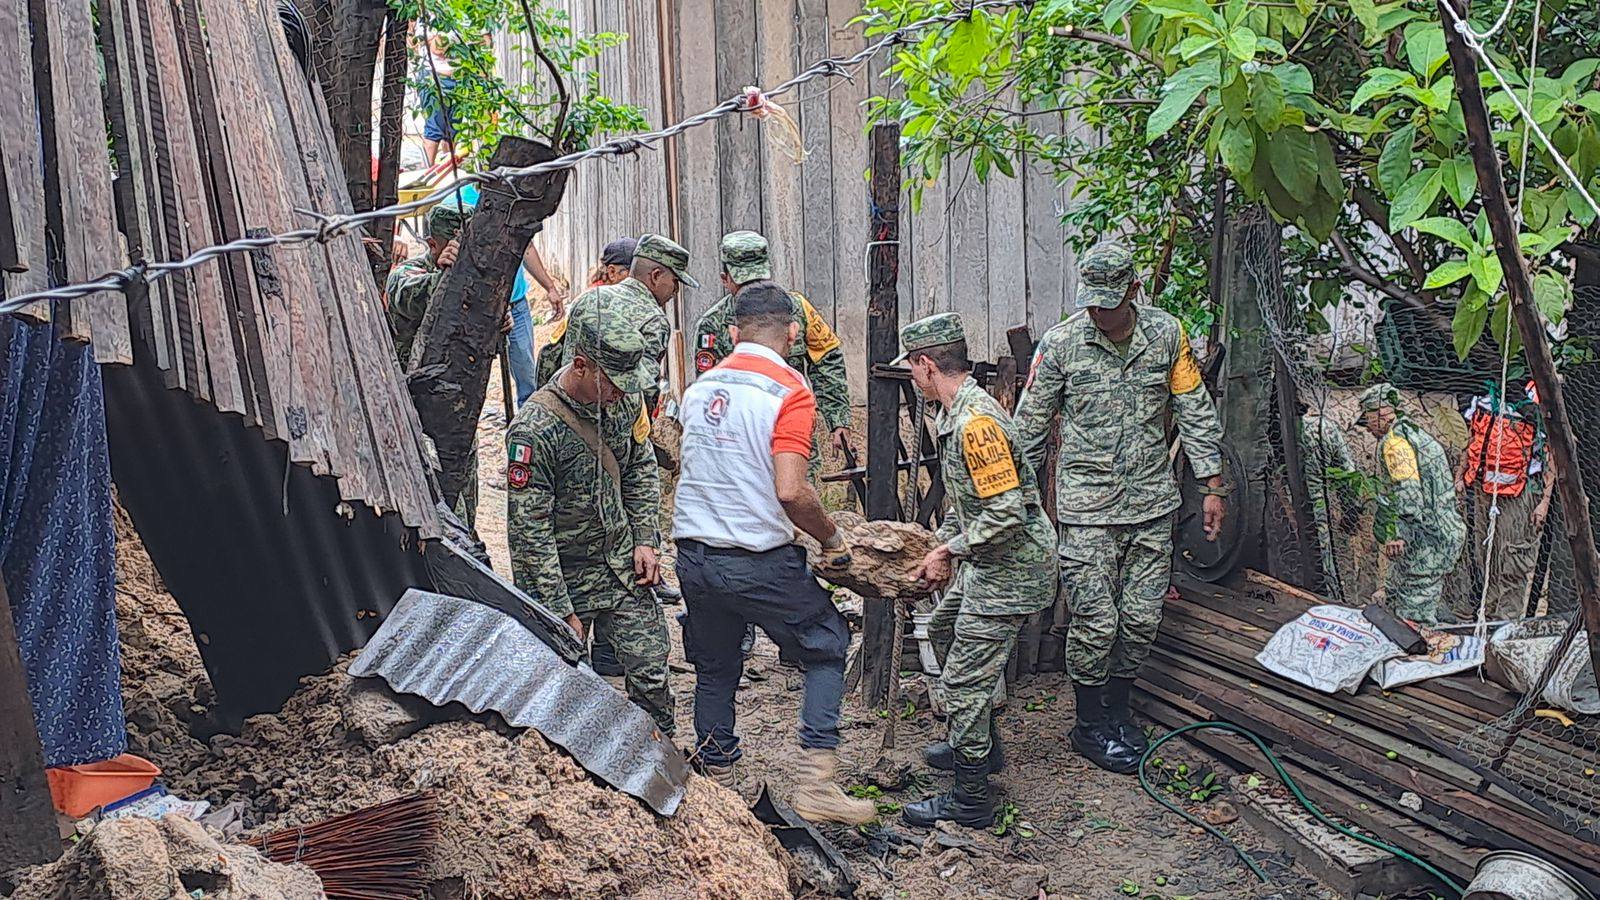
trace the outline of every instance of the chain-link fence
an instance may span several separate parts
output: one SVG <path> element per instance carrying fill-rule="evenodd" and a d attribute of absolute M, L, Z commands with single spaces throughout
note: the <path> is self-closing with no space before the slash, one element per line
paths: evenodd
<path fill-rule="evenodd" d="M 1489 721 L 1502 707 L 1463 721 L 1457 752 L 1505 787 L 1586 837 L 1600 837 L 1600 721 L 1600 702 L 1581 624 L 1571 555 L 1546 443 L 1546 423 L 1520 350 L 1509 353 L 1495 335 L 1505 326 L 1496 316 L 1464 360 L 1456 351 L 1451 332 L 1452 309 L 1355 284 L 1333 308 L 1315 307 L 1280 257 L 1280 233 L 1273 227 L 1235 228 L 1234 259 L 1260 303 L 1269 366 L 1277 367 L 1265 494 L 1264 552 L 1273 571 L 1350 607 L 1380 601 L 1405 618 L 1440 626 L 1435 649 L 1461 638 L 1495 637 L 1486 674 L 1523 695 L 1509 713 Z M 1591 494 L 1600 484 L 1600 365 L 1589 345 L 1600 338 L 1600 288 L 1579 288 L 1555 349 L 1579 445 L 1580 465 Z M 1557 665 L 1544 665 L 1559 648 Z"/>

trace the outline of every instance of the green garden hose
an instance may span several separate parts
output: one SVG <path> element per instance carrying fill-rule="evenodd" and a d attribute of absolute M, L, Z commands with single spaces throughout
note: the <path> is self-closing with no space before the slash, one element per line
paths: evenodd
<path fill-rule="evenodd" d="M 1175 738 L 1192 731 L 1213 730 L 1228 732 L 1244 738 L 1254 744 L 1301 806 L 1323 824 L 1342 834 L 1414 864 L 1449 888 L 1458 897 L 1464 895 L 1464 888 L 1435 866 L 1400 848 L 1353 830 L 1332 820 L 1307 797 L 1270 748 L 1259 736 L 1240 726 L 1225 721 L 1207 721 L 1186 725 L 1170 732 L 1152 742 L 1140 761 L 1138 776 L 1142 789 L 1164 807 L 1228 845 L 1245 865 L 1264 883 L 1271 879 L 1250 854 L 1220 830 L 1183 809 L 1156 790 L 1147 777 L 1146 767 L 1158 748 Z"/>

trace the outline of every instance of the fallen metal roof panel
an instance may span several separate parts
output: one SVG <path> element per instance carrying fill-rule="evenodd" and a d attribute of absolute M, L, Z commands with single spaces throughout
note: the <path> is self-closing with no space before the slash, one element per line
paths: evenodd
<path fill-rule="evenodd" d="M 688 767 L 679 750 L 657 730 L 650 717 L 586 665 L 573 666 L 512 617 L 479 602 L 413 589 L 407 591 L 351 666 L 352 676 L 380 676 L 396 691 L 422 696 L 438 706 L 459 701 L 475 712 L 493 709 L 515 727 L 530 727 L 572 754 L 585 769 L 619 790 L 640 798 L 660 814 L 672 816 L 682 798 Z"/>

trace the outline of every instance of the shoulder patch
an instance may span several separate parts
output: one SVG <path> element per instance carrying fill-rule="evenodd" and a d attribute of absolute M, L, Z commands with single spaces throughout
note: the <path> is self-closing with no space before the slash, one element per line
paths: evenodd
<path fill-rule="evenodd" d="M 703 374 L 716 366 L 716 358 L 714 352 L 708 348 L 701 348 L 695 355 L 695 369 L 698 374 Z"/>
<path fill-rule="evenodd" d="M 1199 368 L 1185 330 L 1180 323 L 1179 328 L 1178 350 L 1168 376 L 1170 392 L 1174 395 L 1188 394 L 1201 386 L 1203 381 Z"/>
<path fill-rule="evenodd" d="M 555 326 L 550 336 L 549 342 L 550 346 L 561 342 L 567 329 L 568 323 L 570 320 L 570 315 L 561 319 Z"/>
<path fill-rule="evenodd" d="M 632 438 L 637 443 L 644 443 L 649 437 L 651 433 L 651 424 L 643 403 L 640 403 L 638 416 L 632 428 Z"/>
<path fill-rule="evenodd" d="M 1382 453 L 1385 465 L 1391 479 L 1396 482 L 1420 479 L 1416 451 L 1409 442 L 1399 435 L 1392 433 L 1383 440 Z"/>
<path fill-rule="evenodd" d="M 1018 487 L 1020 481 L 1006 434 L 999 424 L 991 416 L 979 415 L 968 420 L 963 431 L 962 442 L 964 459 L 979 498 L 987 498 Z"/>
<path fill-rule="evenodd" d="M 818 362 L 825 355 L 840 346 L 840 340 L 834 331 L 803 295 L 798 292 L 791 292 L 793 296 L 800 302 L 805 322 L 804 341 L 808 355 L 813 363 Z"/>

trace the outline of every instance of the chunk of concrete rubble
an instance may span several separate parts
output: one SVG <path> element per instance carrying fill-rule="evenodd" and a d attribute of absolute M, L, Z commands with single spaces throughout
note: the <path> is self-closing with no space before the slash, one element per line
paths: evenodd
<path fill-rule="evenodd" d="M 929 589 L 917 581 L 916 574 L 925 555 L 939 544 L 931 532 L 917 524 L 885 520 L 868 520 L 856 513 L 842 512 L 832 515 L 852 553 L 852 562 L 847 572 L 826 574 L 827 580 L 869 599 L 914 599 L 929 595 Z M 819 544 L 803 531 L 797 533 L 799 543 L 804 546 L 813 565 L 821 558 Z"/>

